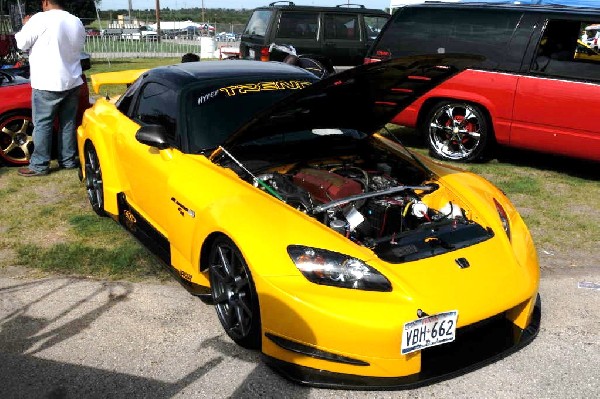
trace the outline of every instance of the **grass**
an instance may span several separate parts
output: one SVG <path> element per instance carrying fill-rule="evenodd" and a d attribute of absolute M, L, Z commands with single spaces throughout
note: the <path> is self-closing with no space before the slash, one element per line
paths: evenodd
<path fill-rule="evenodd" d="M 17 175 L 15 168 L 0 167 L 0 235 L 0 268 L 11 266 L 26 266 L 28 270 L 112 279 L 142 280 L 148 278 L 169 279 L 169 276 L 155 258 L 112 219 L 98 217 L 88 204 L 85 189 L 74 170 L 58 170 L 43 178 L 22 178 Z M 485 163 L 463 164 L 463 168 L 483 176 L 501 188 L 513 202 L 530 228 L 539 253 L 542 267 L 595 266 L 600 262 L 600 251 L 597 244 L 600 228 L 600 185 L 598 181 L 597 164 L 520 151 L 500 151 L 497 158 Z M 133 59 L 108 62 L 93 60 L 92 68 L 86 75 L 101 72 L 145 68 L 179 62 L 173 59 Z M 428 154 L 411 130 L 395 128 L 394 132 L 412 151 Z M 121 94 L 125 87 L 114 87 L 111 95 Z"/>
<path fill-rule="evenodd" d="M 32 270 L 82 276 L 91 276 L 99 278 L 141 280 L 148 278 L 166 279 L 168 275 L 155 258 L 112 219 L 98 217 L 88 204 L 84 185 L 79 181 L 76 170 L 64 170 L 54 171 L 46 177 L 25 179 L 17 175 L 15 168 L 0 167 L 0 199 L 4 205 L 0 209 L 0 268 L 8 266 L 24 266 Z"/>

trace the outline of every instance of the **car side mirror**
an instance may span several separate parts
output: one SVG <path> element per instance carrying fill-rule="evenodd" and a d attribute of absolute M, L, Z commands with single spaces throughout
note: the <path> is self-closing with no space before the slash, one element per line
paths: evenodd
<path fill-rule="evenodd" d="M 135 136 L 137 141 L 148 146 L 155 147 L 160 150 L 166 149 L 170 146 L 167 142 L 167 136 L 165 127 L 161 125 L 146 125 L 138 129 Z"/>

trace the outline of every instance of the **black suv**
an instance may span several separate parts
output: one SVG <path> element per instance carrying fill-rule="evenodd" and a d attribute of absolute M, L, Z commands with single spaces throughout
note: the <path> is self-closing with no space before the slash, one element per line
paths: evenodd
<path fill-rule="evenodd" d="M 316 59 L 330 69 L 338 70 L 362 64 L 365 54 L 390 16 L 382 10 L 368 9 L 361 5 L 346 4 L 335 7 L 298 6 L 292 2 L 273 2 L 265 7 L 255 8 L 241 37 L 240 50 L 240 58 L 267 61 L 282 61 L 287 54 L 281 51 L 272 51 L 272 44 L 279 46 L 293 46 L 297 54 Z"/>

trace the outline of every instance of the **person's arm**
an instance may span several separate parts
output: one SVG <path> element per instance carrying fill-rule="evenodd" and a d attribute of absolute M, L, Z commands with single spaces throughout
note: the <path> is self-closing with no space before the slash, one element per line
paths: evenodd
<path fill-rule="evenodd" d="M 18 48 L 23 51 L 26 51 L 30 49 L 38 38 L 38 33 L 36 30 L 35 21 L 32 23 L 30 23 L 31 16 L 29 14 L 23 18 L 23 25 L 20 31 L 15 34 L 15 38 Z"/>

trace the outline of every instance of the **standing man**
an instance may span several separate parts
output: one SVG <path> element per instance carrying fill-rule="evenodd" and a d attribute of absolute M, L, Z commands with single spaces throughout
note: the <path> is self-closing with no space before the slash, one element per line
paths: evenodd
<path fill-rule="evenodd" d="M 48 174 L 53 138 L 53 121 L 57 115 L 59 121 L 58 150 L 58 162 L 60 167 L 69 169 L 78 167 L 76 160 L 77 147 L 75 129 L 80 87 L 83 83 L 80 56 L 84 46 L 86 33 L 83 24 L 78 18 L 64 10 L 64 0 L 42 0 L 42 12 L 24 18 L 22 30 L 15 34 L 18 48 L 24 51 L 29 50 L 30 76 L 32 91 L 32 112 L 34 127 L 33 134 L 34 150 L 31 157 L 29 167 L 18 168 L 19 175 L 28 177 Z"/>

